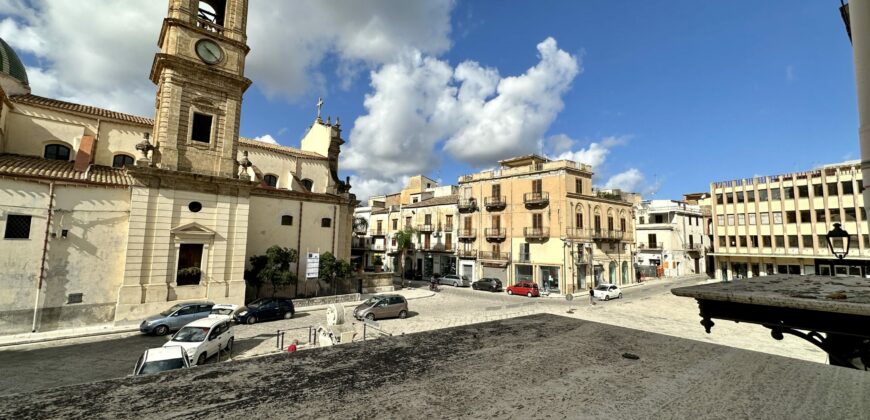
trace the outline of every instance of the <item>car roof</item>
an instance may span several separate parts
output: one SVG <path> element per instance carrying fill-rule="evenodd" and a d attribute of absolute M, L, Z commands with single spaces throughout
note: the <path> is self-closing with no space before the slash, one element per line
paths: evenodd
<path fill-rule="evenodd" d="M 192 302 L 179 302 L 179 304 L 184 305 L 214 305 L 214 302 L 206 301 L 194 301 Z"/>
<path fill-rule="evenodd" d="M 216 304 L 212 306 L 213 311 L 215 309 L 235 309 L 239 308 L 239 305 L 233 304 Z"/>
<path fill-rule="evenodd" d="M 402 295 L 396 294 L 379 294 L 372 296 L 378 298 L 395 297 L 403 297 Z"/>
<path fill-rule="evenodd" d="M 604 286 L 608 287 L 612 286 L 616 286 L 616 284 L 606 283 L 608 284 L 601 284 L 598 286 Z"/>
<path fill-rule="evenodd" d="M 206 327 L 210 328 L 220 323 L 226 322 L 227 320 L 223 318 L 204 318 L 197 320 L 187 324 L 185 327 L 189 326 L 194 327 Z"/>
<path fill-rule="evenodd" d="M 182 346 L 168 346 L 164 347 L 151 348 L 145 351 L 144 358 L 145 362 L 168 360 L 185 357 L 185 353 Z"/>

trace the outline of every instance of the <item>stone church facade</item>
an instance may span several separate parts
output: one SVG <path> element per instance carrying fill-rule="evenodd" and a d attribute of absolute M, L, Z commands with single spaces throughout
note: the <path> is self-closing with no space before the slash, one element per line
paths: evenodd
<path fill-rule="evenodd" d="M 131 322 L 182 301 L 209 300 L 218 303 L 245 303 L 244 271 L 248 258 L 276 245 L 298 250 L 301 260 L 293 267 L 299 279 L 297 294 L 315 294 L 317 285 L 305 280 L 305 253 L 330 251 L 343 260 L 350 257 L 351 219 L 356 202 L 348 184 L 337 177 L 342 127 L 317 117 L 296 149 L 238 137 L 243 93 L 252 83 L 245 75 L 247 0 L 170 0 L 150 77 L 157 87 L 155 119 L 31 95 L 24 66 L 7 43 L 0 41 L 0 232 L 0 332 L 4 334 Z"/>

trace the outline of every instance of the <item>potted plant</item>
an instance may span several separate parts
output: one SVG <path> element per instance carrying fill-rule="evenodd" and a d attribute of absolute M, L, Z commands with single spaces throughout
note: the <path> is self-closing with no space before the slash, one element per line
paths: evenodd
<path fill-rule="evenodd" d="M 202 273 L 201 269 L 198 267 L 187 267 L 178 270 L 177 277 L 177 285 L 193 285 L 198 284 L 201 279 Z"/>
<path fill-rule="evenodd" d="M 383 261 L 381 257 L 380 256 L 376 256 L 373 263 L 376 274 L 382 272 Z"/>

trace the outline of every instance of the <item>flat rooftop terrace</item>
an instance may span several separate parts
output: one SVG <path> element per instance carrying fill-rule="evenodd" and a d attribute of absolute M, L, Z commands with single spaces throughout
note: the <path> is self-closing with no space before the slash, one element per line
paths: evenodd
<path fill-rule="evenodd" d="M 0 397 L 0 418 L 471 418 L 723 418 L 769 418 L 808 419 L 867 418 L 870 408 L 870 376 L 865 372 L 552 315 L 542 314 L 338 346 L 200 367 L 158 375 L 113 380 Z M 635 359 L 623 357 L 624 352 L 639 356 Z"/>

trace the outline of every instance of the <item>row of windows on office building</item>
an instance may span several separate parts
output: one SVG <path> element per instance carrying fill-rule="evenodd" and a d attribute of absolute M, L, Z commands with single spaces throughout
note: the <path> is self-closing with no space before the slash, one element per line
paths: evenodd
<path fill-rule="evenodd" d="M 785 213 L 785 223 L 791 224 L 816 222 L 821 223 L 828 223 L 851 222 L 857 221 L 857 212 L 859 211 L 854 208 L 845 208 L 843 212 L 844 216 L 842 218 L 839 209 L 830 209 L 830 218 L 826 218 L 825 209 L 792 211 L 780 212 L 782 211 L 766 212 L 761 212 L 759 215 L 761 225 L 769 225 L 772 217 L 773 224 L 783 224 L 783 213 Z M 717 225 L 722 226 L 726 226 L 726 216 L 727 218 L 727 226 L 756 225 L 757 218 L 755 213 L 739 214 L 717 215 Z M 815 213 L 814 221 L 812 216 Z M 863 206 L 860 211 L 864 211 Z"/>
<path fill-rule="evenodd" d="M 812 186 L 814 197 L 823 197 L 826 188 L 828 196 L 836 196 L 841 194 L 838 191 L 838 185 L 843 195 L 850 195 L 863 190 L 863 180 L 857 180 L 858 185 L 857 189 L 853 188 L 853 181 L 831 182 L 824 184 L 800 185 L 795 188 L 789 186 L 785 186 L 781 189 L 778 187 L 771 188 L 768 195 L 768 189 L 749 190 L 744 193 L 743 191 L 738 191 L 734 194 L 729 193 L 716 195 L 716 200 L 717 204 L 722 204 L 762 202 L 784 199 L 803 198 L 809 198 L 809 191 Z"/>
<path fill-rule="evenodd" d="M 739 236 L 718 236 L 718 243 L 720 247 L 727 247 L 776 248 L 800 248 L 799 238 L 803 243 L 803 248 L 813 249 L 813 235 L 741 235 Z M 825 233 L 816 235 L 819 248 L 827 248 L 827 241 Z M 851 247 L 857 248 L 859 243 L 858 235 L 850 235 L 850 239 Z M 865 249 L 870 249 L 870 236 L 862 235 Z"/>

